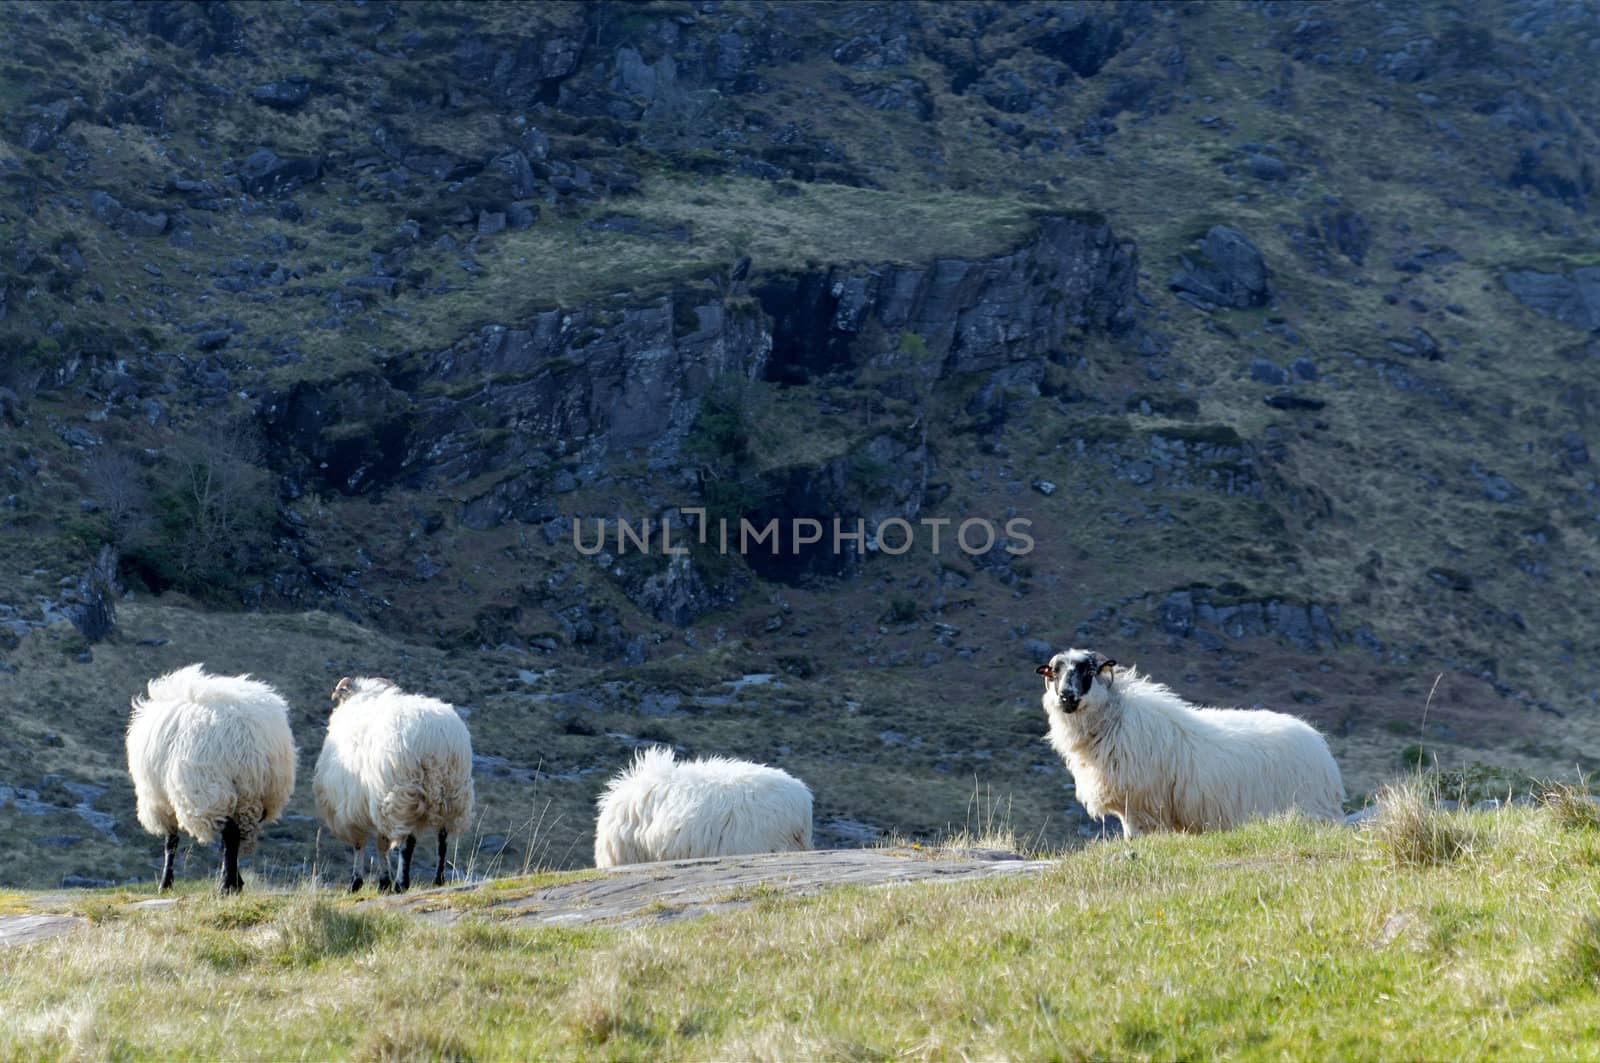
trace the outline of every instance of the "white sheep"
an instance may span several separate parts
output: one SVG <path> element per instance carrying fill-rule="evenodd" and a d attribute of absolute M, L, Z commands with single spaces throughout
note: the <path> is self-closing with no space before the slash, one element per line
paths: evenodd
<path fill-rule="evenodd" d="M 671 748 L 655 747 L 639 752 L 631 765 L 612 779 L 599 800 L 594 863 L 601 868 L 644 862 L 705 857 L 808 850 L 812 843 L 812 793 L 804 783 L 779 769 L 718 756 L 678 764 Z"/>
<path fill-rule="evenodd" d="M 418 833 L 437 831 L 438 859 L 433 885 L 443 885 L 448 835 L 465 830 L 474 802 L 471 741 L 467 727 L 454 707 L 442 700 L 405 692 L 384 678 L 347 677 L 339 681 L 332 694 L 335 705 L 314 773 L 313 790 L 319 816 L 337 838 L 355 849 L 351 891 L 363 886 L 362 863 L 367 837 L 375 836 L 381 859 L 379 889 L 403 892 L 409 888 L 412 858 Z M 391 880 L 391 853 L 400 849 L 399 880 Z"/>
<path fill-rule="evenodd" d="M 223 852 L 221 891 L 228 894 L 243 889 L 237 859 L 254 851 L 259 830 L 279 817 L 292 792 L 296 773 L 296 750 L 288 722 L 286 701 L 269 685 L 245 676 L 226 677 L 207 674 L 202 664 L 194 664 L 148 682 L 148 695 L 132 699 L 132 714 L 125 742 L 136 795 L 138 820 L 147 831 L 166 837 L 160 890 L 171 888 L 179 828 L 206 845 L 220 834 Z"/>
<path fill-rule="evenodd" d="M 1165 830 L 1191 832 L 1232 828 L 1250 818 L 1295 809 L 1315 818 L 1341 821 L 1344 792 L 1339 770 L 1322 735 L 1301 720 L 1281 713 L 1192 706 L 1166 687 L 1091 651 L 1069 649 L 1035 671 L 1045 679 L 1043 703 L 1050 724 L 1049 742 L 1064 759 L 1076 783 L 1078 799 L 1093 817 L 1116 814 L 1127 836 Z"/>

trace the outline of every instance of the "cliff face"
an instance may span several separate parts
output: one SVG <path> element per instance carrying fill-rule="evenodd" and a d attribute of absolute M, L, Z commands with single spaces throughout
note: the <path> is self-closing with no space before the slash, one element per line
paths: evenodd
<path fill-rule="evenodd" d="M 331 380 L 300 383 L 262 397 L 255 412 L 270 443 L 272 463 L 302 488 L 356 495 L 394 485 L 419 490 L 474 484 L 484 490 L 463 499 L 457 517 L 482 531 L 507 519 L 541 523 L 559 515 L 553 498 L 573 477 L 556 482 L 561 456 L 578 453 L 595 464 L 642 447 L 656 469 L 684 467 L 683 445 L 707 392 L 722 378 L 802 383 L 814 376 L 896 365 L 909 341 L 925 352 L 916 369 L 933 382 L 981 372 L 989 382 L 1023 379 L 1036 393 L 1045 360 L 1088 331 L 1112 335 L 1132 328 L 1136 253 L 1097 218 L 1046 217 L 1021 248 L 980 260 L 946 258 L 920 266 L 873 265 L 763 278 L 753 294 L 744 280 L 719 284 L 723 293 L 684 291 L 628 306 L 626 300 L 537 313 L 527 320 L 484 326 L 445 349 L 402 357 Z M 890 447 L 881 436 L 860 452 L 886 469 L 925 462 L 926 451 Z M 898 481 L 886 485 L 898 501 L 891 511 L 915 516 L 921 495 Z M 843 504 L 853 517 L 861 508 L 830 488 L 804 515 L 832 515 L 828 505 Z M 840 458 L 823 480 L 842 481 Z"/>
<path fill-rule="evenodd" d="M 73 826 L 124 798 L 115 742 L 129 694 L 154 670 L 196 660 L 279 679 L 307 706 L 324 702 L 323 671 L 399 673 L 470 706 L 495 801 L 547 784 L 570 815 L 557 844 L 577 848 L 598 774 L 650 740 L 786 763 L 818 785 L 822 835 L 841 841 L 959 822 L 969 774 L 1015 794 L 1020 826 L 1075 835 L 1080 822 L 1060 771 L 1040 750 L 1030 666 L 1062 643 L 1092 644 L 1202 700 L 1292 708 L 1333 734 L 1353 791 L 1377 785 L 1406 750 L 1514 774 L 1600 763 L 1595 675 L 1582 650 L 1599 620 L 1594 179 L 1600 22 L 1588 7 L 1527 0 L 1460 5 L 1057 3 L 87 4 L 18 2 L 0 7 L 0 678 L 0 783 L 52 826 L 20 833 L 40 867 L 89 877 L 116 846 Z M 863 551 L 792 541 L 739 556 L 700 529 L 832 520 L 865 527 Z M 951 527 L 1024 519 L 1036 544 L 1027 554 L 951 548 Z M 654 529 L 648 550 L 618 538 L 620 522 Z M 581 553 L 572 534 L 604 526 L 605 548 Z M 302 748 L 316 748 L 321 719 L 298 719 Z M 1424 734 L 1411 726 L 1440 674 Z M 688 554 L 662 553 L 663 526 Z"/>
<path fill-rule="evenodd" d="M 767 366 L 768 379 L 797 384 L 831 371 L 857 369 L 893 358 L 901 334 L 915 334 L 938 359 L 940 375 L 987 372 L 1063 350 L 1071 339 L 1089 332 L 1124 334 L 1135 324 L 1134 289 L 1139 264 L 1133 244 L 1119 242 L 1107 224 L 1093 216 L 1045 216 L 1030 240 L 1014 252 L 978 261 L 949 257 L 914 265 L 877 265 L 771 277 L 757 292 L 763 308 L 775 321 L 774 353 Z M 886 335 L 894 342 L 887 346 L 872 343 Z"/>

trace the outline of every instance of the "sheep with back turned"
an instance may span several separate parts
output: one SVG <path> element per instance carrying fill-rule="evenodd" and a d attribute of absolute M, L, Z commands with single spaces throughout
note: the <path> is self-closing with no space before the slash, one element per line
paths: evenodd
<path fill-rule="evenodd" d="M 384 678 L 347 677 L 340 680 L 331 695 L 335 704 L 314 773 L 313 791 L 320 818 L 337 838 L 354 849 L 352 892 L 363 886 L 362 861 L 367 837 L 375 837 L 381 859 L 378 889 L 404 891 L 410 887 L 411 862 L 418 834 L 437 832 L 438 860 L 433 885 L 443 885 L 448 837 L 465 829 L 474 801 L 471 740 L 467 727 L 453 706 L 441 700 L 406 692 Z M 391 854 L 398 848 L 400 860 L 398 877 L 391 879 Z"/>
<path fill-rule="evenodd" d="M 1092 816 L 1117 815 L 1127 836 L 1154 831 L 1193 832 L 1230 829 L 1251 818 L 1296 809 L 1316 819 L 1341 821 L 1344 791 L 1340 773 L 1323 736 L 1305 722 L 1282 713 L 1193 706 L 1166 687 L 1095 652 L 1071 648 L 1036 669 L 1045 681 L 1043 704 L 1049 723 L 1049 742 L 1064 759 L 1074 779 L 1078 798 Z"/>
<path fill-rule="evenodd" d="M 595 842 L 595 864 L 600 868 L 654 861 L 806 850 L 812 846 L 812 793 L 804 783 L 780 769 L 717 756 L 679 764 L 670 748 L 655 747 L 639 752 L 630 766 L 612 779 L 600 799 Z"/>
<path fill-rule="evenodd" d="M 231 677 L 209 675 L 199 663 L 149 681 L 146 696 L 135 696 L 125 743 L 136 795 L 138 820 L 148 832 L 166 837 L 160 890 L 171 888 L 180 829 L 205 845 L 220 836 L 222 847 L 221 891 L 228 894 L 242 889 L 238 858 L 253 851 L 260 828 L 276 820 L 289 800 L 295 782 L 296 753 L 284 699 L 269 685 L 244 675 Z"/>

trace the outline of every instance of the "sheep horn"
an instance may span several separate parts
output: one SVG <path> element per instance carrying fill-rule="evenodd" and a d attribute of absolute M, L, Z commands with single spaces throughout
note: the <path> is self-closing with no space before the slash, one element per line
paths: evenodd
<path fill-rule="evenodd" d="M 338 682 L 332 692 L 331 697 L 335 703 L 341 703 L 350 696 L 352 682 L 350 677 L 342 677 Z"/>

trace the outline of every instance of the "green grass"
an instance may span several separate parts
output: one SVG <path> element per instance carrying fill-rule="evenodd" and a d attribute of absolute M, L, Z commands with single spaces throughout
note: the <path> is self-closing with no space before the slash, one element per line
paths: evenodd
<path fill-rule="evenodd" d="M 1456 861 L 1427 867 L 1393 866 L 1367 833 L 1280 819 L 1221 835 L 1152 837 L 1091 847 L 1034 878 L 837 891 L 801 900 L 763 894 L 760 904 L 721 916 L 640 930 L 528 929 L 469 916 L 443 927 L 305 889 L 226 900 L 192 895 L 170 910 L 142 911 L 42 945 L 0 952 L 7 1006 L 0 1018 L 0 1054 L 22 1057 L 308 1057 L 878 1058 L 896 1055 L 999 1058 L 1579 1058 L 1599 1033 L 1600 923 L 1594 918 L 1600 842 L 1593 831 L 1569 829 L 1543 808 L 1456 816 L 1482 840 Z"/>

